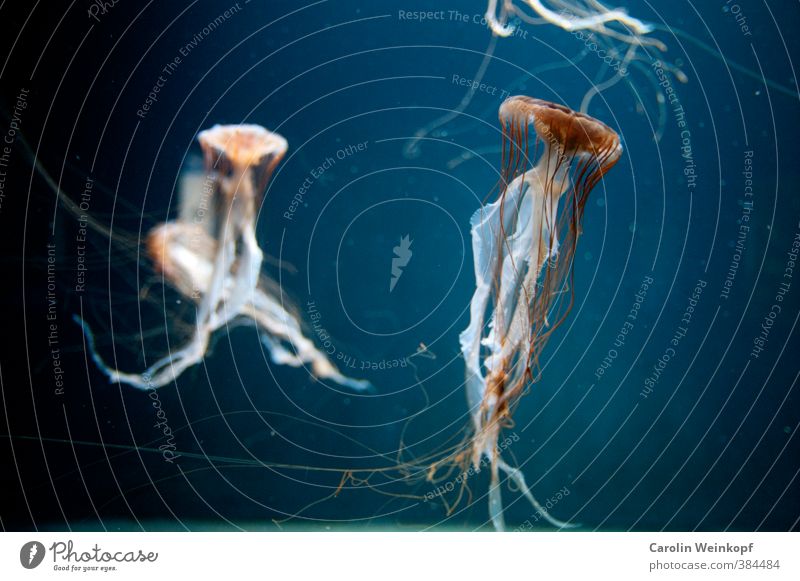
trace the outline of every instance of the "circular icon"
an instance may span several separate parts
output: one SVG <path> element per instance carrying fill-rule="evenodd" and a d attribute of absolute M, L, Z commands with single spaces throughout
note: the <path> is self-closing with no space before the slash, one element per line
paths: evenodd
<path fill-rule="evenodd" d="M 33 569 L 40 565 L 45 556 L 45 547 L 42 543 L 35 541 L 24 543 L 20 551 L 20 561 L 23 567 L 27 569 Z"/>

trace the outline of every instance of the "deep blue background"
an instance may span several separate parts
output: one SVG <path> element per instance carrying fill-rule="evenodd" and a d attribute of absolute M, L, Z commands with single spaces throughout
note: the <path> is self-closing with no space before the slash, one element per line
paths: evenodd
<path fill-rule="evenodd" d="M 398 12 L 426 9 L 427 3 L 330 1 L 302 7 L 293 2 L 246 3 L 184 57 L 144 120 L 135 115 L 164 67 L 201 29 L 232 5 L 225 2 L 118 4 L 94 23 L 80 6 L 65 13 L 52 6 L 5 19 L 4 114 L 9 115 L 19 86 L 32 89 L 31 105 L 23 118 L 23 138 L 76 200 L 88 174 L 95 182 L 91 213 L 115 232 L 114 242 L 92 233 L 88 291 L 75 294 L 76 221 L 32 171 L 30 158 L 18 140 L 13 167 L 14 192 L 0 212 L 8 254 L 8 347 L 3 354 L 3 497 L 0 514 L 5 528 L 260 527 L 333 493 L 345 469 L 392 468 L 402 438 L 410 455 L 423 456 L 457 437 L 468 421 L 457 335 L 468 323 L 467 306 L 474 286 L 468 218 L 493 191 L 500 162 L 497 111 L 501 97 L 478 91 L 467 108 L 423 142 L 416 159 L 402 155 L 407 137 L 461 102 L 465 91 L 452 77 L 473 77 L 492 38 L 486 28 L 470 21 L 486 7 L 480 0 L 459 3 L 470 23 L 403 21 Z M 797 83 L 789 55 L 797 56 L 798 5 L 781 1 L 743 7 L 752 36 L 745 36 L 722 3 L 702 7 L 681 1 L 657 6 L 629 1 L 631 14 L 668 29 L 653 32 L 670 50 L 643 56 L 627 78 L 593 100 L 589 113 L 619 131 L 626 153 L 589 199 L 576 258 L 574 311 L 544 351 L 542 377 L 516 409 L 512 454 L 541 500 L 567 486 L 569 493 L 552 511 L 589 529 L 784 530 L 798 527 L 797 321 L 800 280 L 794 280 L 760 358 L 749 356 L 782 279 L 792 241 L 799 231 Z M 195 134 L 213 123 L 259 123 L 286 136 L 291 149 L 271 182 L 258 218 L 259 238 L 273 260 L 267 269 L 302 311 L 314 299 L 337 353 L 358 363 L 405 359 L 423 342 L 436 359 L 412 358 L 415 367 L 350 372 L 376 384 L 366 397 L 312 381 L 307 372 L 273 366 L 248 327 L 217 337 L 211 357 L 158 394 L 184 456 L 172 465 L 145 447 L 161 445 L 150 397 L 125 386 L 109 385 L 85 357 L 81 337 L 69 317 L 82 309 L 99 335 L 100 351 L 126 369 L 141 368 L 140 333 L 145 330 L 148 362 L 165 349 L 164 320 L 191 322 L 191 313 L 169 289 L 163 289 L 136 250 L 140 234 L 174 214 L 176 181 L 187 160 L 198 155 Z M 609 73 L 579 39 L 551 26 L 523 25 L 524 34 L 498 41 L 484 83 L 577 108 L 588 88 Z M 372 489 L 349 482 L 339 496 L 309 507 L 287 526 L 481 527 L 487 519 L 484 477 L 472 480 L 473 504 L 463 501 L 449 519 L 442 502 L 403 498 L 432 491 L 432 483 L 400 482 L 397 470 L 371 474 Z M 685 112 L 698 177 L 695 189 L 687 189 L 679 128 L 668 107 L 660 142 L 652 138 L 660 122 L 653 57 L 673 63 L 688 76 L 686 84 L 670 78 Z M 67 389 L 55 396 L 47 345 L 45 244 L 58 245 L 58 321 Z M 753 151 L 754 204 L 746 246 L 728 299 L 719 296 L 733 256 L 742 211 L 744 151 Z M 649 398 L 640 396 L 646 379 L 669 344 L 699 278 L 707 283 L 687 332 Z M 594 373 L 607 355 L 646 275 L 654 278 L 635 325 L 611 368 L 598 381 Z M 290 222 L 282 216 L 309 172 L 346 145 L 362 142 L 366 150 L 338 161 L 315 182 Z M 393 247 L 407 234 L 413 239 L 413 257 L 393 293 L 388 292 Z M 533 517 L 531 507 L 506 490 L 510 527 Z M 468 149 L 482 156 L 456 163 Z"/>

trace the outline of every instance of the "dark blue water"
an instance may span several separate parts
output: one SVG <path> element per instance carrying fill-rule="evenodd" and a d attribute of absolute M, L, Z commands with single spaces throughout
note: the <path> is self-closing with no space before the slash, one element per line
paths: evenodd
<path fill-rule="evenodd" d="M 21 87 L 31 90 L 13 160 L 14 195 L 5 200 L 0 217 L 9 234 L 9 349 L 4 355 L 3 485 L 2 522 L 7 528 L 256 528 L 296 514 L 285 527 L 476 528 L 487 525 L 486 474 L 470 477 L 471 498 L 440 497 L 424 478 L 404 479 L 397 456 L 419 468 L 427 457 L 459 442 L 469 421 L 457 335 L 467 326 L 474 280 L 468 219 L 485 200 L 493 201 L 500 168 L 499 105 L 507 94 L 524 94 L 579 108 L 588 90 L 613 75 L 589 42 L 553 26 L 521 23 L 516 35 L 495 41 L 480 20 L 486 6 L 479 0 L 453 8 L 420 2 L 216 3 L 117 5 L 91 19 L 84 8 L 36 10 L 11 54 L 3 108 L 10 117 Z M 640 48 L 624 79 L 593 98 L 587 112 L 619 132 L 625 153 L 589 198 L 574 263 L 575 308 L 541 355 L 541 377 L 516 408 L 507 457 L 522 467 L 537 498 L 554 500 L 553 514 L 589 529 L 789 530 L 799 522 L 797 363 L 800 272 L 796 267 L 800 214 L 797 135 L 796 4 L 780 1 L 745 5 L 629 2 L 629 13 L 658 27 L 652 34 L 669 49 Z M 109 383 L 84 354 L 82 336 L 70 318 L 81 311 L 97 332 L 100 353 L 126 370 L 140 370 L 145 362 L 178 345 L 191 327 L 192 309 L 173 291 L 162 287 L 137 247 L 144 232 L 175 214 L 177 178 L 198 151 L 196 133 L 216 123 L 258 123 L 285 136 L 291 148 L 268 186 L 258 217 L 259 242 L 271 259 L 265 270 L 293 300 L 311 335 L 349 375 L 371 380 L 376 389 L 362 396 L 271 362 L 250 326 L 217 335 L 208 359 L 153 395 Z M 89 229 L 85 288 L 76 290 L 79 223 L 34 172 L 22 139 L 77 202 L 91 179 L 90 215 L 114 235 Z M 511 490 L 504 490 L 509 528 L 537 522 L 535 511 Z M 393 249 L 407 235 L 414 253 L 390 293 Z M 47 243 L 54 244 L 56 319 L 48 319 Z M 415 132 L 454 109 L 453 117 L 404 154 Z M 466 106 L 459 107 L 489 48 L 493 50 L 480 87 Z M 56 384 L 49 325 L 56 324 L 63 392 Z M 406 13 L 436 9 L 439 18 L 421 22 Z M 311 327 L 310 312 L 316 312 L 325 340 Z M 7 20 L 19 29 L 27 15 Z M 157 99 L 142 109 L 160 81 Z"/>

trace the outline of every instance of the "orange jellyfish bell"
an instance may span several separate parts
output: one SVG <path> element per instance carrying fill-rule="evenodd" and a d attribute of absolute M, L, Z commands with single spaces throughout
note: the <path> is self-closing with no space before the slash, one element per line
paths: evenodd
<path fill-rule="evenodd" d="M 496 529 L 505 528 L 499 478 L 500 469 L 512 479 L 522 494 L 555 526 L 568 525 L 552 517 L 536 502 L 520 470 L 504 462 L 497 444 L 502 428 L 510 424 L 514 407 L 529 384 L 539 380 L 538 358 L 553 331 L 564 321 L 573 303 L 573 260 L 584 208 L 590 192 L 623 153 L 617 133 L 601 122 L 564 106 L 525 96 L 507 98 L 498 111 L 504 140 L 499 199 L 478 210 L 471 220 L 476 287 L 471 303 L 469 327 L 460 334 L 461 349 L 466 363 L 466 387 L 472 418 L 471 460 L 477 470 L 485 458 L 491 464 L 490 515 Z"/>
<path fill-rule="evenodd" d="M 215 170 L 221 173 L 229 173 L 242 176 L 251 170 L 255 170 L 252 195 L 257 195 L 261 193 L 276 166 L 284 156 L 288 148 L 288 144 L 285 138 L 258 125 L 252 124 L 241 124 L 237 125 L 216 125 L 199 133 L 198 140 L 203 150 L 207 171 Z M 233 195 L 235 191 L 225 192 Z M 242 184 L 236 184 L 240 189 Z"/>
<path fill-rule="evenodd" d="M 578 176 L 578 185 L 583 185 L 584 178 L 589 179 L 588 189 L 594 186 L 604 173 L 617 162 L 622 152 L 618 134 L 601 121 L 558 104 L 525 96 L 513 96 L 505 100 L 500 107 L 499 118 L 503 131 L 504 154 L 508 145 L 508 156 L 504 155 L 505 178 L 513 178 L 520 168 L 529 163 L 528 154 L 529 127 L 533 127 L 537 138 L 546 146 L 542 161 L 550 162 L 553 152 L 560 154 L 555 161 L 560 164 L 575 161 L 584 162 L 579 169 L 586 170 Z M 552 167 L 554 174 L 557 168 Z"/>
<path fill-rule="evenodd" d="M 284 137 L 256 124 L 224 125 L 219 124 L 198 133 L 198 139 L 206 155 L 217 155 L 230 161 L 235 167 L 244 168 L 249 166 L 266 164 L 273 168 L 285 154 L 289 145 Z"/>

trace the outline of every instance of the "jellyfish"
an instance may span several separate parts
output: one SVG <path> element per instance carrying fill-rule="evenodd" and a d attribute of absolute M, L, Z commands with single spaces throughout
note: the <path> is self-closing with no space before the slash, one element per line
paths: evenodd
<path fill-rule="evenodd" d="M 585 94 L 578 110 L 586 114 L 594 98 L 618 83 L 626 76 L 628 67 L 634 65 L 651 79 L 656 79 L 642 64 L 662 60 L 650 53 L 662 54 L 668 50 L 666 44 L 650 35 L 656 27 L 630 15 L 622 8 L 609 8 L 596 0 L 488 0 L 484 19 L 492 35 L 480 65 L 471 77 L 475 80 L 457 105 L 415 132 L 404 147 L 403 153 L 408 158 L 417 158 L 420 153 L 420 142 L 430 135 L 441 138 L 440 128 L 452 122 L 464 113 L 476 94 L 476 88 L 482 81 L 494 56 L 497 40 L 513 36 L 517 30 L 516 20 L 534 26 L 544 25 L 554 26 L 579 38 L 585 46 L 596 45 L 595 54 L 618 60 L 618 65 L 612 69 L 613 73 L 603 81 L 599 76 Z M 544 63 L 537 67 L 525 67 L 529 72 L 522 79 L 534 77 L 538 72 L 558 67 L 564 64 L 572 66 L 586 54 L 585 50 L 580 54 L 562 63 Z M 678 67 L 668 62 L 662 62 L 664 69 L 683 84 L 689 79 Z M 665 123 L 666 113 L 659 103 L 659 132 Z M 508 91 L 514 91 L 513 86 L 507 86 Z M 448 131 L 447 135 L 452 136 L 454 131 Z"/>
<path fill-rule="evenodd" d="M 538 359 L 551 334 L 565 319 L 573 303 L 573 260 L 585 205 L 592 189 L 618 160 L 622 151 L 618 135 L 602 122 L 557 104 L 524 96 L 513 96 L 504 101 L 499 110 L 503 147 L 499 198 L 476 212 L 471 221 L 476 289 L 470 304 L 470 324 L 460 335 L 461 352 L 465 360 L 467 398 L 471 413 L 471 463 L 476 471 L 484 464 L 490 467 L 489 515 L 497 531 L 505 529 L 500 486 L 500 472 L 506 474 L 528 500 L 553 526 L 570 526 L 548 514 L 533 496 L 521 470 L 506 462 L 497 444 L 502 429 L 509 426 L 514 408 L 527 386 L 539 380 Z"/>
<path fill-rule="evenodd" d="M 285 304 L 273 283 L 261 273 L 263 254 L 255 235 L 256 213 L 259 199 L 274 169 L 288 148 L 285 138 L 256 125 L 218 125 L 200 133 L 198 137 L 204 156 L 206 177 L 201 181 L 192 176 L 185 177 L 181 193 L 178 219 L 157 225 L 148 234 L 145 247 L 156 271 L 183 296 L 197 304 L 193 335 L 187 343 L 158 360 L 141 373 L 127 373 L 108 366 L 97 352 L 91 331 L 84 321 L 77 319 L 86 334 L 93 359 L 113 382 L 122 382 L 141 389 L 154 389 L 172 382 L 185 370 L 204 360 L 212 335 L 218 330 L 243 320 L 252 322 L 259 328 L 260 338 L 275 363 L 293 366 L 308 364 L 316 377 L 330 379 L 346 387 L 358 390 L 369 388 L 369 383 L 344 376 L 303 332 L 301 323 Z"/>
<path fill-rule="evenodd" d="M 489 27 L 496 36 L 507 37 L 514 33 L 515 27 L 508 23 L 510 17 L 515 16 L 526 22 L 533 24 L 549 23 L 569 32 L 586 29 L 605 34 L 613 34 L 632 43 L 638 36 L 650 33 L 652 27 L 631 16 L 623 9 L 611 9 L 594 0 L 582 6 L 580 2 L 560 0 L 551 0 L 552 9 L 540 0 L 520 0 L 538 15 L 540 20 L 530 16 L 511 0 L 503 0 L 499 14 L 497 7 L 498 0 L 489 0 L 485 17 Z M 626 29 L 625 33 L 611 31 L 608 25 L 616 22 Z"/>

